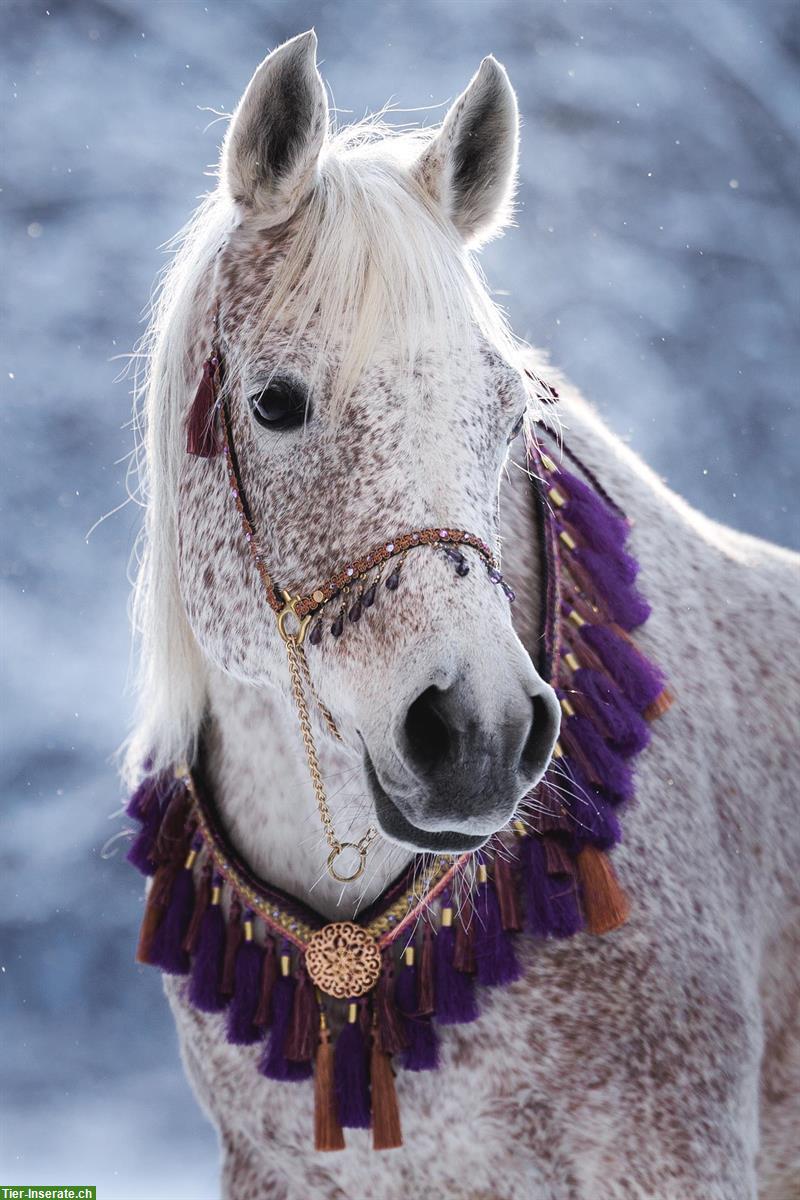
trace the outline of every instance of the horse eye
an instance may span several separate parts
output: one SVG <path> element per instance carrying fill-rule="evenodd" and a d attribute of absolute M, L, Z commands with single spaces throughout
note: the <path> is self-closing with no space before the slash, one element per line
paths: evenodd
<path fill-rule="evenodd" d="M 522 429 L 524 422 L 524 418 L 525 414 L 523 413 L 518 419 L 512 429 L 508 439 L 509 444 L 518 436 Z"/>
<path fill-rule="evenodd" d="M 295 382 L 285 379 L 276 379 L 250 400 L 255 419 L 262 427 L 277 431 L 298 427 L 306 421 L 310 407 L 305 390 Z"/>

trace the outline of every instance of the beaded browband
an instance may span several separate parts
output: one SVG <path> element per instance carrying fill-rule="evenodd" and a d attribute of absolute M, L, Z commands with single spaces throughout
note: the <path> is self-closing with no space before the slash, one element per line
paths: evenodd
<path fill-rule="evenodd" d="M 278 630 L 286 648 L 290 678 L 317 806 L 330 851 L 326 869 L 337 882 L 348 883 L 361 877 L 365 868 L 367 851 L 378 832 L 371 826 L 357 843 L 339 841 L 335 833 L 316 751 L 305 692 L 310 693 L 334 738 L 341 738 L 332 715 L 315 692 L 303 646 L 312 617 L 317 616 L 308 636 L 308 643 L 319 646 L 324 636 L 324 611 L 328 605 L 339 605 L 330 627 L 330 637 L 340 639 L 348 624 L 356 624 L 375 602 L 381 581 L 389 592 L 397 590 L 405 557 L 414 549 L 425 546 L 440 550 L 453 562 L 457 577 L 465 577 L 471 569 L 464 550 L 473 550 L 484 564 L 491 582 L 501 587 L 510 603 L 515 599 L 514 591 L 504 579 L 489 544 L 469 531 L 448 527 L 434 527 L 408 531 L 376 545 L 344 565 L 307 594 L 294 594 L 276 585 L 269 572 L 243 482 L 235 444 L 231 411 L 223 386 L 223 358 L 216 348 L 204 364 L 203 375 L 187 421 L 187 452 L 207 459 L 224 454 L 229 490 L 237 509 L 250 554 L 262 582 L 267 601 L 277 618 Z M 341 855 L 348 850 L 356 853 L 358 861 L 348 873 L 336 865 Z M 384 569 L 390 561 L 394 566 L 384 580 Z"/>

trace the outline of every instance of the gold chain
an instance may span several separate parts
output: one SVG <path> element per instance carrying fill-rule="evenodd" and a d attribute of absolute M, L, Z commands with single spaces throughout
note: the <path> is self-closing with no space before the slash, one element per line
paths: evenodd
<path fill-rule="evenodd" d="M 377 831 L 371 826 L 357 843 L 342 842 L 336 837 L 312 732 L 310 717 L 303 686 L 303 677 L 307 680 L 314 696 L 330 728 L 340 738 L 330 713 L 321 703 L 314 690 L 302 645 L 296 636 L 287 632 L 282 623 L 280 629 L 286 646 L 288 666 L 295 705 L 298 711 L 299 721 L 318 812 L 330 850 L 327 862 L 327 869 L 336 882 L 347 883 L 358 879 L 364 872 L 368 848 L 377 835 Z M 336 861 L 346 849 L 354 849 L 359 857 L 358 865 L 352 874 L 344 874 L 336 870 Z"/>

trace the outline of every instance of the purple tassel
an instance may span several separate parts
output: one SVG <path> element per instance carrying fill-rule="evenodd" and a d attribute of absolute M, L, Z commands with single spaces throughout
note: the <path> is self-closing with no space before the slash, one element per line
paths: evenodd
<path fill-rule="evenodd" d="M 282 951 L 280 973 L 275 983 L 272 993 L 271 1027 L 265 1051 L 259 1064 L 259 1071 L 268 1078 L 281 1081 L 300 1081 L 308 1078 L 314 1073 L 311 1062 L 292 1062 L 286 1058 L 284 1049 L 291 1023 L 293 1006 L 296 988 L 296 982 L 290 973 L 285 972 L 291 970 L 291 961 L 286 943 Z"/>
<path fill-rule="evenodd" d="M 234 972 L 234 990 L 227 1012 L 226 1029 L 228 1043 L 241 1045 L 252 1044 L 261 1040 L 263 1032 L 255 1023 L 255 1015 L 259 1004 L 261 977 L 264 953 L 253 937 L 253 913 L 247 912 L 244 919 L 244 939 L 237 950 Z"/>
<path fill-rule="evenodd" d="M 126 807 L 127 815 L 140 822 L 145 822 L 154 807 L 159 814 L 163 799 L 175 781 L 173 774 L 162 773 L 149 776 L 142 781 L 131 796 Z"/>
<path fill-rule="evenodd" d="M 624 757 L 629 757 L 643 750 L 649 742 L 650 736 L 649 727 L 611 679 L 601 673 L 590 668 L 579 668 L 574 675 L 574 686 L 590 703 L 604 726 L 605 736 L 614 750 Z"/>
<path fill-rule="evenodd" d="M 521 972 L 516 956 L 511 936 L 503 927 L 497 893 L 487 876 L 485 867 L 482 863 L 479 868 L 479 884 L 475 899 L 473 919 L 476 923 L 474 945 L 478 984 L 492 986 L 508 984 L 520 978 Z"/>
<path fill-rule="evenodd" d="M 334 1062 L 334 1082 L 339 1120 L 342 1128 L 369 1128 L 371 1124 L 371 1110 L 368 1073 L 367 1054 L 356 1003 L 351 1001 L 347 1022 L 339 1034 L 336 1042 Z"/>
<path fill-rule="evenodd" d="M 375 1015 L 377 1024 L 378 1044 L 384 1053 L 392 1055 L 405 1049 L 408 1043 L 402 1015 L 398 1011 L 394 1002 L 394 964 L 391 949 L 386 949 L 383 954 L 383 964 L 375 995 Z"/>
<path fill-rule="evenodd" d="M 600 849 L 608 850 L 621 840 L 621 830 L 615 811 L 590 783 L 576 762 L 565 758 L 560 761 L 568 776 L 566 790 L 569 794 L 568 805 L 577 840 L 581 842 L 589 842 Z"/>
<path fill-rule="evenodd" d="M 574 746 L 578 751 L 577 757 L 583 757 L 592 769 L 594 779 L 614 804 L 630 800 L 633 794 L 633 780 L 631 771 L 627 763 L 609 747 L 588 717 L 568 716 L 562 725 L 562 737 L 565 745 L 570 751 Z"/>
<path fill-rule="evenodd" d="M 222 879 L 218 876 L 214 878 L 212 901 L 203 915 L 197 947 L 192 966 L 188 992 L 190 1001 L 200 1012 L 213 1013 L 223 1010 L 227 1002 L 221 991 L 222 974 L 226 936 L 226 927 L 219 898 Z"/>
<path fill-rule="evenodd" d="M 405 956 L 404 964 L 398 976 L 395 992 L 395 1000 L 398 1008 L 404 1017 L 408 1042 L 408 1046 L 401 1059 L 402 1065 L 406 1070 L 414 1071 L 435 1070 L 439 1067 L 438 1039 L 430 1016 L 418 1015 L 417 970 L 414 960 L 414 950 L 411 946 Z"/>
<path fill-rule="evenodd" d="M 567 503 L 561 511 L 565 519 L 589 547 L 605 554 L 622 555 L 629 530 L 627 522 L 611 510 L 594 490 L 568 471 L 559 468 L 555 481 L 559 490 L 566 494 Z"/>
<path fill-rule="evenodd" d="M 638 712 L 643 713 L 658 697 L 664 689 L 664 680 L 659 670 L 626 639 L 606 626 L 587 623 L 580 627 L 580 635 L 598 656 L 611 677 Z"/>
<path fill-rule="evenodd" d="M 193 867 L 197 852 L 202 845 L 202 839 L 195 838 L 185 864 L 178 873 L 173 884 L 168 907 L 154 935 L 148 961 L 170 974 L 183 975 L 189 974 L 190 958 L 183 945 L 193 913 L 195 898 Z"/>
<path fill-rule="evenodd" d="M 449 904 L 449 900 L 445 899 L 442 911 L 442 922 L 434 943 L 435 961 L 435 990 L 436 1020 L 442 1025 L 468 1023 L 476 1020 L 479 1014 L 474 995 L 473 979 L 471 975 L 458 971 L 452 963 L 455 945 L 455 929 L 453 925 L 453 911 Z"/>
<path fill-rule="evenodd" d="M 523 876 L 526 888 L 526 917 L 530 932 L 539 937 L 567 938 L 580 931 L 584 925 L 574 881 L 570 876 L 548 876 L 545 847 L 541 838 L 529 835 L 522 839 L 520 852 L 523 864 Z"/>
<path fill-rule="evenodd" d="M 158 803 L 153 803 L 143 817 L 143 824 L 128 850 L 126 856 L 127 861 L 131 864 L 145 876 L 152 876 L 156 870 L 156 865 L 152 857 L 161 821 L 161 813 Z"/>
<path fill-rule="evenodd" d="M 650 607 L 644 599 L 636 590 L 615 561 L 584 546 L 578 546 L 572 552 L 576 560 L 582 566 L 606 601 L 609 612 L 615 621 L 626 630 L 632 630 L 645 622 L 650 614 Z"/>

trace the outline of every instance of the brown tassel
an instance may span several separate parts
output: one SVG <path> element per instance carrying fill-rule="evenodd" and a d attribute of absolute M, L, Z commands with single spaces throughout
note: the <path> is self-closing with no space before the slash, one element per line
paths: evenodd
<path fill-rule="evenodd" d="M 272 994 L 278 971 L 278 966 L 275 942 L 274 938 L 268 935 L 265 941 L 264 949 L 265 953 L 261 978 L 259 1001 L 253 1023 L 260 1027 L 267 1027 L 271 1020 L 271 1006 Z"/>
<path fill-rule="evenodd" d="M 494 880 L 499 906 L 502 926 L 505 931 L 517 932 L 522 930 L 523 926 L 522 914 L 518 892 L 510 862 L 499 854 L 495 854 L 494 861 Z"/>
<path fill-rule="evenodd" d="M 190 922 L 182 946 L 187 953 L 194 954 L 196 950 L 203 916 L 210 902 L 211 893 L 212 865 L 209 861 L 204 867 L 196 890 L 195 901 Z"/>
<path fill-rule="evenodd" d="M 435 933 L 429 919 L 424 919 L 423 924 L 423 938 L 419 969 L 418 986 L 418 1000 L 419 1006 L 418 1015 L 427 1016 L 432 1014 L 435 1010 L 435 969 L 434 946 Z"/>
<path fill-rule="evenodd" d="M 219 378 L 219 358 L 215 353 L 204 363 L 202 377 L 187 418 L 187 453 L 208 459 L 216 455 L 221 451 L 216 409 Z"/>
<path fill-rule="evenodd" d="M 229 996 L 233 995 L 235 984 L 235 962 L 238 949 L 243 939 L 244 933 L 241 918 L 242 907 L 238 898 L 234 897 L 231 903 L 228 920 L 226 935 L 222 977 L 220 989 L 222 995 Z"/>
<path fill-rule="evenodd" d="M 304 966 L 300 966 L 297 973 L 297 984 L 294 996 L 291 1019 L 286 1037 L 284 1051 L 285 1057 L 292 1062 L 310 1062 L 314 1056 L 318 1035 L 319 1012 L 314 987 Z"/>
<path fill-rule="evenodd" d="M 373 1033 L 370 1066 L 372 1115 L 373 1149 L 378 1150 L 397 1148 L 403 1144 L 393 1067 L 390 1056 L 382 1051 L 378 1043 L 377 1031 L 373 1026 Z"/>
<path fill-rule="evenodd" d="M 453 965 L 459 972 L 473 974 L 476 970 L 476 966 L 474 950 L 474 916 L 472 904 L 469 898 L 464 898 L 455 925 L 455 938 L 453 954 Z"/>
<path fill-rule="evenodd" d="M 168 905 L 174 881 L 182 865 L 177 855 L 174 861 L 161 864 L 157 869 L 147 895 L 136 953 L 136 961 L 143 964 L 148 964 L 155 934 Z"/>
<path fill-rule="evenodd" d="M 590 845 L 586 845 L 579 854 L 577 860 L 586 925 L 588 931 L 595 934 L 605 934 L 623 925 L 630 915 L 630 902 L 619 882 L 608 858 L 603 852 Z"/>
<path fill-rule="evenodd" d="M 666 713 L 672 705 L 675 699 L 674 695 L 670 689 L 665 687 L 659 695 L 645 710 L 643 714 L 645 720 L 651 722 L 655 720 Z"/>
<path fill-rule="evenodd" d="M 332 1042 L 325 1015 L 320 1010 L 319 1019 L 319 1039 L 316 1053 L 314 1077 L 314 1143 L 316 1151 L 337 1151 L 345 1148 L 345 1140 L 338 1116 L 334 1078 L 334 1055 Z"/>
<path fill-rule="evenodd" d="M 179 789 L 171 798 L 162 819 L 152 855 L 153 861 L 160 864 L 171 861 L 177 846 L 183 842 L 186 821 L 191 805 L 191 797 L 187 788 L 181 783 Z"/>
<path fill-rule="evenodd" d="M 398 1012 L 394 1000 L 394 984 L 395 974 L 393 956 L 391 948 L 387 948 L 384 952 L 381 972 L 375 993 L 375 1015 L 377 1036 L 382 1050 L 389 1055 L 399 1052 L 409 1046 L 402 1015 Z"/>

